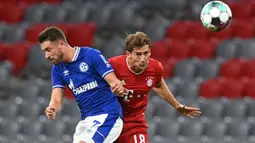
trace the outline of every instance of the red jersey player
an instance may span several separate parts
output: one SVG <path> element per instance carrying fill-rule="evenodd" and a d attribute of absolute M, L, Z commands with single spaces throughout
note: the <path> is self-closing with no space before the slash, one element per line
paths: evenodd
<path fill-rule="evenodd" d="M 119 99 L 122 106 L 123 113 L 124 119 L 124 124 L 122 132 L 118 139 L 114 143 L 148 143 L 147 125 L 145 117 L 145 112 L 148 101 L 148 95 L 149 91 L 153 89 L 161 98 L 165 100 L 170 104 L 178 111 L 184 115 L 191 118 L 194 116 L 199 116 L 201 112 L 199 108 L 195 108 L 182 105 L 176 100 L 168 88 L 163 78 L 163 68 L 160 62 L 154 59 L 150 58 L 151 53 L 150 46 L 150 41 L 149 37 L 145 34 L 141 32 L 136 32 L 138 33 L 128 35 L 126 42 L 126 55 L 119 56 L 108 59 L 115 71 L 116 76 L 122 81 L 125 88 L 129 90 L 129 94 Z"/>

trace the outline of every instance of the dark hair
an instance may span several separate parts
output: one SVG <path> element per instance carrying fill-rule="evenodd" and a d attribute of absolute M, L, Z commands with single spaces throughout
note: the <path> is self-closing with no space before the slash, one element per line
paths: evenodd
<path fill-rule="evenodd" d="M 126 50 L 130 52 L 132 52 L 134 48 L 139 48 L 144 46 L 145 45 L 149 45 L 149 47 L 151 47 L 151 43 L 150 39 L 145 33 L 141 32 L 137 32 L 134 34 L 129 34 L 126 39 Z"/>
<path fill-rule="evenodd" d="M 38 39 L 39 43 L 43 43 L 45 41 L 49 41 L 64 40 L 62 41 L 67 42 L 65 35 L 63 31 L 57 27 L 53 26 L 49 27 L 48 27 L 42 31 L 39 35 Z"/>

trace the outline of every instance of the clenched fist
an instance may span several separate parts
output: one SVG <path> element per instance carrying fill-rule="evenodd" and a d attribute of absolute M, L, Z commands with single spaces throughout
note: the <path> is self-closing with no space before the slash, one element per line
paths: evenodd
<path fill-rule="evenodd" d="M 45 111 L 46 115 L 49 120 L 51 120 L 55 119 L 56 115 L 56 111 L 54 106 L 48 106 Z"/>

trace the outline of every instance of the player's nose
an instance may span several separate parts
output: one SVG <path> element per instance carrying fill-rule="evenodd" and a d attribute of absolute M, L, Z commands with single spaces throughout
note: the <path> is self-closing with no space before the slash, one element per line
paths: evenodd
<path fill-rule="evenodd" d="M 141 63 L 145 63 L 146 59 L 146 58 L 143 54 L 141 57 Z"/>
<path fill-rule="evenodd" d="M 49 54 L 47 53 L 45 53 L 45 58 L 48 59 L 49 59 Z"/>

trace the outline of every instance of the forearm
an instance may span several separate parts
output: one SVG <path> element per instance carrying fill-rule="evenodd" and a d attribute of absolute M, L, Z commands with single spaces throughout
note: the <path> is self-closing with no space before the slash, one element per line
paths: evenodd
<path fill-rule="evenodd" d="M 57 112 L 58 112 L 62 109 L 63 99 L 64 89 L 60 88 L 56 88 L 52 90 L 51 100 L 50 101 L 49 106 L 54 106 L 56 111 Z"/>
<path fill-rule="evenodd" d="M 153 90 L 163 99 L 170 104 L 175 108 L 179 107 L 180 105 L 180 104 L 176 99 L 167 86 L 165 82 L 166 81 L 162 81 L 161 85 L 158 87 L 154 87 Z"/>
<path fill-rule="evenodd" d="M 110 73 L 104 77 L 104 78 L 108 84 L 109 84 L 112 89 L 114 87 L 121 82 L 119 80 L 114 73 L 113 71 L 112 73 Z"/>
<path fill-rule="evenodd" d="M 51 98 L 50 103 L 49 101 L 49 106 L 54 106 L 57 113 L 58 112 L 62 109 L 62 101 L 59 101 L 54 98 Z"/>

